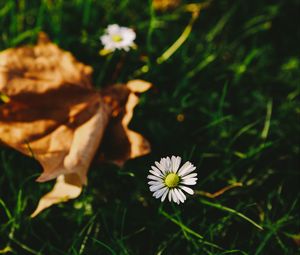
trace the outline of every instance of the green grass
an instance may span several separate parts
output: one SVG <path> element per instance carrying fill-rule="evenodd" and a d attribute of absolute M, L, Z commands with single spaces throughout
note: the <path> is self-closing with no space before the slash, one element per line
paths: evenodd
<path fill-rule="evenodd" d="M 121 169 L 111 165 L 92 166 L 89 172 L 89 184 L 77 200 L 52 207 L 33 219 L 29 217 L 41 195 L 50 190 L 52 183 L 39 184 L 34 181 L 41 169 L 37 162 L 8 148 L 0 148 L 0 254 L 119 254 L 170 254 L 174 255 L 191 254 L 245 254 L 254 255 L 299 254 L 300 250 L 291 237 L 299 233 L 300 225 L 299 212 L 299 172 L 300 56 L 299 52 L 300 34 L 297 20 L 300 4 L 298 0 L 260 1 L 225 0 L 215 1 L 191 23 L 191 13 L 185 11 L 183 7 L 171 12 L 160 13 L 153 10 L 147 1 L 129 0 L 116 0 L 28 1 L 0 0 L 0 50 L 34 42 L 39 31 L 44 30 L 61 47 L 71 52 L 81 61 L 94 67 L 94 84 L 99 88 L 115 82 L 123 82 L 135 77 L 152 81 L 154 88 L 141 97 L 141 103 L 135 112 L 131 127 L 145 135 L 151 143 L 153 149 L 150 155 L 129 162 Z M 178 155 L 193 162 L 197 167 L 199 178 L 196 188 L 199 194 L 189 198 L 186 203 L 180 206 L 160 202 L 151 197 L 146 181 L 147 171 L 153 162 L 166 155 Z M 112 23 L 133 27 L 136 31 L 138 49 L 127 53 L 117 52 L 110 57 L 102 57 L 97 54 L 101 48 L 99 38 L 107 25 Z M 213 193 L 228 185 L 241 181 L 244 186 L 234 188 L 215 198 L 202 197 L 203 191 Z M 117 65 L 123 65 L 118 74 L 114 75 Z"/>

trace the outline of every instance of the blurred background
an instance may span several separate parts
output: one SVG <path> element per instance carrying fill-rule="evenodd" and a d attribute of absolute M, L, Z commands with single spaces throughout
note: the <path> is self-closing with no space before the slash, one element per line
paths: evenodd
<path fill-rule="evenodd" d="M 206 4 L 200 1 L 165 1 L 111 0 L 48 0 L 40 1 L 18 0 L 0 0 L 0 50 L 35 43 L 38 32 L 45 31 L 56 44 L 75 55 L 78 60 L 93 67 L 93 82 L 96 88 L 100 89 L 116 82 L 125 82 L 134 78 L 144 79 L 154 84 L 153 88 L 142 96 L 129 127 L 145 135 L 152 145 L 152 154 L 127 162 L 122 168 L 109 164 L 101 165 L 93 164 L 89 172 L 89 184 L 78 199 L 52 207 L 33 219 L 29 217 L 41 196 L 52 188 L 53 182 L 40 184 L 34 181 L 42 169 L 36 161 L 8 148 L 0 148 L 0 254 L 195 254 L 299 254 L 300 231 L 299 206 L 299 161 L 300 143 L 299 139 L 300 89 L 299 18 L 300 2 L 296 0 L 260 1 L 225 0 L 211 1 Z M 162 157 L 176 155 L 191 161 L 197 168 L 199 179 L 196 188 L 199 194 L 189 198 L 183 205 L 176 206 L 156 200 L 149 191 L 146 177 L 151 165 Z M 107 56 L 100 56 L 99 52 L 103 47 L 99 39 L 109 24 L 117 24 L 133 28 L 137 35 L 137 49 L 126 52 L 119 51 Z M 236 187 L 215 198 L 205 196 L 206 192 L 213 193 L 233 183 L 242 183 L 243 187 Z M 250 222 L 248 218 L 261 226 L 263 231 Z"/>

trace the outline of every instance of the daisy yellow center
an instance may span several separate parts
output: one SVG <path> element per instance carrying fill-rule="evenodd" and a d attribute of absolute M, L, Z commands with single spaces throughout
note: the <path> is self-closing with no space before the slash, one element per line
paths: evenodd
<path fill-rule="evenodd" d="M 112 35 L 112 37 L 111 37 L 114 42 L 118 42 L 122 41 L 122 37 L 119 35 Z"/>
<path fill-rule="evenodd" d="M 165 184 L 170 188 L 172 188 L 177 186 L 179 182 L 179 176 L 177 174 L 173 173 L 169 173 L 166 177 L 165 180 Z"/>

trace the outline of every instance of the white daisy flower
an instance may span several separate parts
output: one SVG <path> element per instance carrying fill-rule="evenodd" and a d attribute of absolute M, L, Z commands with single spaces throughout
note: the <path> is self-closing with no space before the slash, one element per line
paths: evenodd
<path fill-rule="evenodd" d="M 168 195 L 168 199 L 170 202 L 172 201 L 178 204 L 181 202 L 182 203 L 186 200 L 186 196 L 184 192 L 193 195 L 194 191 L 186 186 L 195 185 L 197 180 L 197 173 L 192 173 L 196 168 L 193 164 L 188 161 L 179 168 L 181 161 L 181 157 L 172 156 L 170 159 L 170 157 L 162 158 L 159 162 L 155 162 L 155 166 L 151 166 L 150 174 L 146 177 L 150 180 L 148 183 L 150 186 L 150 190 L 153 192 L 153 196 L 157 198 L 161 198 L 162 203 Z"/>
<path fill-rule="evenodd" d="M 135 46 L 134 41 L 136 37 L 136 34 L 133 29 L 126 27 L 122 27 L 116 24 L 111 24 L 113 25 L 108 25 L 104 35 L 103 35 L 99 38 L 104 46 L 104 50 L 106 51 L 110 51 L 111 52 L 117 50 L 115 49 L 129 51 L 130 49 L 131 48 Z"/>

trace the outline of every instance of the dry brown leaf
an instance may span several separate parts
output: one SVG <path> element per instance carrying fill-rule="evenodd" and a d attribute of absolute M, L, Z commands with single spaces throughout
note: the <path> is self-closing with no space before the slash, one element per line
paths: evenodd
<path fill-rule="evenodd" d="M 135 80 L 127 83 L 126 86 L 118 85 L 108 88 L 102 92 L 103 100 L 112 106 L 112 118 L 106 131 L 103 141 L 100 148 L 101 158 L 111 161 L 119 165 L 123 165 L 126 160 L 147 154 L 150 150 L 150 145 L 144 137 L 128 128 L 128 125 L 133 115 L 133 109 L 138 103 L 138 98 L 136 93 L 141 93 L 147 90 L 151 87 L 150 83 L 140 80 Z"/>
<path fill-rule="evenodd" d="M 92 68 L 77 61 L 71 53 L 62 50 L 56 45 L 50 42 L 46 34 L 40 33 L 37 45 L 33 47 L 29 46 L 8 49 L 2 52 L 1 51 L 0 64 L 0 91 L 10 97 L 22 95 L 23 93 L 30 94 L 41 94 L 53 89 L 68 85 L 91 88 L 91 80 Z"/>
<path fill-rule="evenodd" d="M 75 185 L 77 179 L 78 182 L 77 176 L 75 175 L 70 175 L 71 177 L 69 181 L 68 180 L 68 175 L 64 176 L 65 175 L 60 175 L 57 179 L 55 184 L 52 190 L 41 198 L 35 211 L 31 214 L 31 218 L 37 216 L 40 212 L 54 204 L 55 204 L 68 201 L 70 199 L 74 199 L 78 197 L 81 193 L 82 189 L 82 185 L 81 184 Z M 72 177 L 76 179 L 74 181 Z"/>
<path fill-rule="evenodd" d="M 100 145 L 102 158 L 121 164 L 130 158 L 146 154 L 150 151 L 149 143 L 140 135 L 128 129 L 128 124 L 132 116 L 134 108 L 138 102 L 137 93 L 143 92 L 150 88 L 151 84 L 144 81 L 131 81 L 124 85 L 113 86 L 100 93 L 92 88 L 90 79 L 92 68 L 79 62 L 68 52 L 62 50 L 48 40 L 46 34 L 41 34 L 37 45 L 32 47 L 28 46 L 6 50 L 0 54 L 0 92 L 10 98 L 6 103 L 0 106 L 0 142 L 5 144 L 27 155 L 32 156 L 39 161 L 43 168 L 43 172 L 37 181 L 42 182 L 57 178 L 54 189 L 40 200 L 38 207 L 32 216 L 35 216 L 44 209 L 54 204 L 79 196 L 83 185 L 87 183 L 87 171 Z"/>
<path fill-rule="evenodd" d="M 172 9 L 174 9 L 180 5 L 181 1 L 182 0 L 153 0 L 152 3 L 153 1 L 153 6 L 155 10 L 164 11 Z"/>

